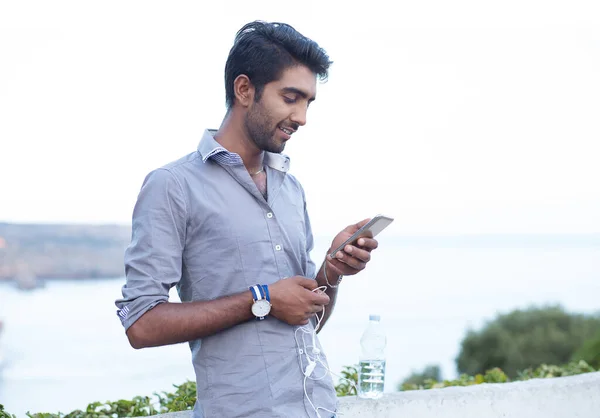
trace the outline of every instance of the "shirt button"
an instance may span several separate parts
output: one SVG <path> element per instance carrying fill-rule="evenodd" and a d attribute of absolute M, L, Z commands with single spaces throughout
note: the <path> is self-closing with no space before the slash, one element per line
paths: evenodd
<path fill-rule="evenodd" d="M 273 217 L 273 213 L 269 212 L 268 214 L 267 212 L 267 218 L 269 218 L 269 219 Z"/>
<path fill-rule="evenodd" d="M 281 245 L 277 244 L 276 246 L 275 244 L 275 249 L 276 251 L 280 251 L 282 249 Z"/>

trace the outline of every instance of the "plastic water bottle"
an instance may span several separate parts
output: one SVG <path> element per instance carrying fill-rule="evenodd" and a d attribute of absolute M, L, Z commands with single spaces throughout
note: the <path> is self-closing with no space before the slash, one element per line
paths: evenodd
<path fill-rule="evenodd" d="M 374 399 L 380 398 L 383 394 L 385 377 L 385 349 L 387 342 L 385 332 L 380 323 L 380 315 L 369 315 L 369 323 L 360 340 L 361 346 L 361 352 L 359 362 L 358 385 L 358 395 L 361 398 Z"/>

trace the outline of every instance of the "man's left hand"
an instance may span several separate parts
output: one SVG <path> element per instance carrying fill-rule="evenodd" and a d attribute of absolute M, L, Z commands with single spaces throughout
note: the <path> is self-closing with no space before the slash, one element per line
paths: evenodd
<path fill-rule="evenodd" d="M 327 256 L 327 263 L 330 269 L 334 271 L 336 275 L 343 275 L 345 276 L 354 275 L 363 270 L 371 258 L 371 252 L 378 247 L 378 242 L 374 238 L 366 237 L 360 237 L 356 243 L 346 245 L 343 250 L 336 253 L 334 258 Z M 328 254 L 334 249 L 338 247 L 342 244 L 364 225 L 370 221 L 370 219 L 366 219 L 358 223 L 348 226 L 335 237 L 329 250 Z"/>

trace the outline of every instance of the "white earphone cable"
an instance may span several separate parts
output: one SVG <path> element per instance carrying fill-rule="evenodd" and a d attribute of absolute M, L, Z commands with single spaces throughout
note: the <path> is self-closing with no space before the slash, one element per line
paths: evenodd
<path fill-rule="evenodd" d="M 331 413 L 335 416 L 342 415 L 338 412 L 322 407 L 318 407 L 314 405 L 307 392 L 306 383 L 308 379 L 317 381 L 323 379 L 329 374 L 335 376 L 348 382 L 357 390 L 355 383 L 348 379 L 340 376 L 332 372 L 320 356 L 321 350 L 317 347 L 316 340 L 316 332 L 320 329 L 325 313 L 325 307 L 323 306 L 320 317 L 318 311 L 315 315 L 316 319 L 316 324 L 313 329 L 307 326 L 299 326 L 294 333 L 295 342 L 298 350 L 300 367 L 304 375 L 303 384 L 304 393 L 310 405 L 315 412 L 318 418 L 322 418 L 318 410 L 322 410 Z M 319 377 L 311 377 L 317 364 L 320 364 L 325 370 L 325 374 Z M 304 338 L 305 334 L 310 334 L 312 338 L 312 346 L 307 344 Z M 313 290 L 313 292 L 321 290 L 326 292 L 327 286 L 322 286 Z M 298 341 L 298 331 L 301 331 L 302 346 Z M 304 365 L 303 358 L 306 357 L 306 366 Z M 309 348 L 311 348 L 311 353 L 309 355 Z M 311 359 L 311 354 L 314 356 Z"/>

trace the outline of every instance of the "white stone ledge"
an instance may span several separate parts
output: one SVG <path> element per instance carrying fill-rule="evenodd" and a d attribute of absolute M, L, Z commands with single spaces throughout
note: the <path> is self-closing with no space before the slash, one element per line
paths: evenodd
<path fill-rule="evenodd" d="M 379 418 L 555 418 L 600 418 L 600 371 L 569 377 L 536 379 L 520 382 L 493 384 L 483 384 L 471 386 L 391 393 L 378 400 L 364 400 L 353 397 L 340 397 L 340 418 L 374 417 Z M 191 411 L 160 415 L 166 418 L 191 418 Z"/>

